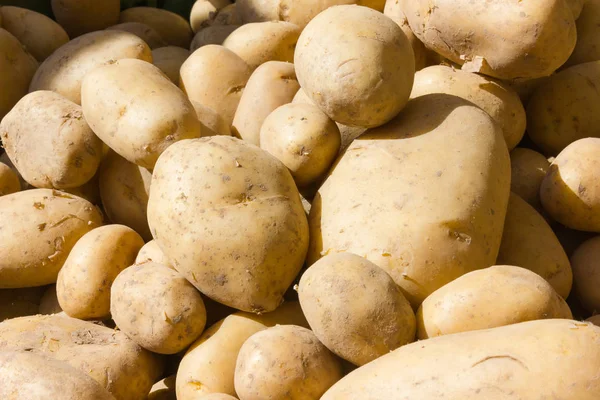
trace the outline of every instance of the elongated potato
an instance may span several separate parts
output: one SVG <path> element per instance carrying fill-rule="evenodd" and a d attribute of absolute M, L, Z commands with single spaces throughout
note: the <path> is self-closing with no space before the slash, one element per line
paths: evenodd
<path fill-rule="evenodd" d="M 404 33 L 406 35 L 413 50 L 415 58 L 415 70 L 418 71 L 426 67 L 428 62 L 428 55 L 429 51 L 419 39 L 415 36 L 410 27 L 407 19 L 400 5 L 400 0 L 389 0 L 385 2 L 384 14 L 398 24 Z"/>
<path fill-rule="evenodd" d="M 234 118 L 232 127 L 234 135 L 252 144 L 259 146 L 261 126 L 267 117 L 278 107 L 291 102 L 300 87 L 297 80 L 293 64 L 285 62 L 273 61 L 268 61 L 257 68 L 250 77 L 242 95 Z"/>
<path fill-rule="evenodd" d="M 149 26 L 145 24 L 138 22 L 125 22 L 127 23 L 122 23 L 106 28 L 108 30 L 112 30 L 123 31 L 131 33 L 139 37 L 146 42 L 151 49 L 154 49 L 166 46 L 169 44 L 164 40 L 156 30 Z"/>
<path fill-rule="evenodd" d="M 59 304 L 58 299 L 56 292 L 56 285 L 49 285 L 45 291 L 40 301 L 38 312 L 37 314 L 48 315 L 61 313 L 63 311 Z"/>
<path fill-rule="evenodd" d="M 229 125 L 222 116 L 212 109 L 201 104 L 195 101 L 191 101 L 202 127 L 201 131 L 203 137 L 222 135 L 227 136 L 231 136 L 231 130 Z"/>
<path fill-rule="evenodd" d="M 0 197 L 0 268 L 0 288 L 16 288 L 40 286 L 56 282 L 58 273 L 73 246 L 79 238 L 102 223 L 102 215 L 92 204 L 81 198 L 48 189 L 33 189 Z"/>
<path fill-rule="evenodd" d="M 190 48 L 192 52 L 206 45 L 214 44 L 215 45 L 222 45 L 225 40 L 230 34 L 242 25 L 213 25 L 202 29 L 195 35 L 191 43 Z"/>
<path fill-rule="evenodd" d="M 216 16 L 218 11 L 231 4 L 232 4 L 230 0 L 196 0 L 190 12 L 190 22 L 191 28 L 195 34 L 196 33 L 210 25 Z"/>
<path fill-rule="evenodd" d="M 511 162 L 511 191 L 519 196 L 539 211 L 541 210 L 540 189 L 543 180 L 550 166 L 550 162 L 541 154 L 533 150 L 518 147 L 512 150 L 510 154 Z"/>
<path fill-rule="evenodd" d="M 51 0 L 52 10 L 58 22 L 67 32 L 71 38 L 74 38 L 87 33 L 104 29 L 117 23 L 119 19 L 120 9 L 120 0 L 104 0 L 100 1 L 92 0 Z"/>
<path fill-rule="evenodd" d="M 577 33 L 577 43 L 573 52 L 565 64 L 567 66 L 576 65 L 600 60 L 600 41 L 599 37 L 600 29 L 600 0 L 585 0 L 585 4 L 581 1 L 583 7 L 580 18 L 576 21 Z"/>
<path fill-rule="evenodd" d="M 159 68 L 175 85 L 179 85 L 179 74 L 181 66 L 189 56 L 191 54 L 189 50 L 180 47 L 172 46 L 167 46 L 152 50 L 153 64 Z"/>
<path fill-rule="evenodd" d="M 571 258 L 573 270 L 575 292 L 578 298 L 584 307 L 595 314 L 600 310 L 600 295 L 597 289 L 600 282 L 600 237 L 596 236 L 584 242 L 576 249 Z"/>
<path fill-rule="evenodd" d="M 15 193 L 21 190 L 21 185 L 19 179 L 19 177 L 16 172 L 12 170 L 9 166 L 1 162 L 0 163 L 0 196 L 2 196 L 10 194 Z"/>
<path fill-rule="evenodd" d="M 138 22 L 143 23 L 149 26 L 159 33 L 162 38 L 170 45 L 186 48 L 189 48 L 190 42 L 192 38 L 192 31 L 188 21 L 179 15 L 166 10 L 152 7 L 133 7 L 123 11 L 120 15 L 119 22 L 123 23 L 128 22 Z"/>
<path fill-rule="evenodd" d="M 0 289 L 0 304 L 3 304 L 0 308 L 0 322 L 9 319 L 37 314 L 45 289 L 44 287 L 35 287 L 33 288 L 11 289 Z"/>
<path fill-rule="evenodd" d="M 139 251 L 135 259 L 135 264 L 139 264 L 148 262 L 152 262 L 166 266 L 172 268 L 170 261 L 169 262 L 155 240 L 151 240 L 142 247 Z"/>
<path fill-rule="evenodd" d="M 600 361 L 600 349 L 595 345 L 600 339 L 600 329 L 592 324 L 568 320 L 544 320 L 528 322 L 492 329 L 449 335 L 418 342 L 401 348 L 352 372 L 332 387 L 321 399 L 326 400 L 426 399 L 465 400 L 488 400 L 514 397 L 523 400 L 537 400 L 545 397 L 584 400 L 592 400 L 600 397 L 600 382 L 596 379 Z"/>
<path fill-rule="evenodd" d="M 77 38 L 64 45 L 57 50 L 43 62 L 33 78 L 29 87 L 29 91 L 48 90 L 56 92 L 77 104 L 81 104 L 81 85 L 84 77 L 87 73 L 100 66 L 108 64 L 120 59 L 129 58 L 139 59 L 150 62 L 152 61 L 151 51 L 147 44 L 137 36 L 128 32 L 108 30 L 89 33 Z"/>

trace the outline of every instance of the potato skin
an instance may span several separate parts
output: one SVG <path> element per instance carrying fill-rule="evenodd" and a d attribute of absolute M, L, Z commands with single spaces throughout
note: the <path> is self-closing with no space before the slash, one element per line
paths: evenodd
<path fill-rule="evenodd" d="M 201 104 L 195 101 L 191 101 L 202 127 L 202 136 L 205 137 L 221 135 L 226 136 L 231 136 L 231 130 L 229 125 L 222 116 L 212 109 Z"/>
<path fill-rule="evenodd" d="M 28 91 L 48 90 L 56 92 L 77 104 L 81 104 L 81 85 L 84 77 L 87 73 L 100 66 L 105 65 L 120 59 L 129 58 L 141 59 L 148 62 L 152 61 L 151 51 L 147 44 L 139 37 L 128 32 L 108 30 L 87 33 L 73 40 L 59 48 L 43 62 L 31 81 Z"/>
<path fill-rule="evenodd" d="M 576 20 L 577 34 L 577 43 L 573 52 L 565 64 L 565 66 L 571 66 L 600 60 L 600 40 L 598 37 L 600 22 L 600 0 L 585 0 L 585 5 L 583 0 L 577 0 L 582 4 L 581 16 Z"/>
<path fill-rule="evenodd" d="M 342 377 L 342 369 L 338 360 L 317 338 L 311 330 L 302 327 L 293 325 L 279 325 L 258 332 L 248 338 L 241 348 L 237 360 L 235 374 L 235 389 L 241 400 L 281 399 L 286 398 L 297 400 L 318 399 L 330 387 Z"/>
<path fill-rule="evenodd" d="M 138 253 L 135 259 L 135 264 L 140 264 L 149 262 L 152 262 L 166 266 L 170 268 L 174 269 L 171 265 L 170 261 L 166 258 L 164 254 L 155 240 L 151 240 L 145 244 L 140 248 Z"/>
<path fill-rule="evenodd" d="M 95 175 L 102 157 L 102 142 L 94 133 L 84 118 L 81 107 L 57 93 L 49 91 L 37 91 L 22 98 L 0 123 L 0 136 L 7 153 L 25 180 L 34 187 L 43 188 L 68 189 L 84 185 Z"/>
<path fill-rule="evenodd" d="M 206 45 L 222 45 L 225 40 L 230 34 L 242 25 L 213 25 L 202 29 L 196 33 L 191 43 L 190 48 L 192 52 Z"/>
<path fill-rule="evenodd" d="M 380 13 L 369 8 L 356 6 L 335 6 L 326 10 L 313 19 L 301 33 L 295 52 L 294 61 L 299 83 L 308 96 L 334 121 L 353 126 L 374 127 L 384 124 L 397 115 L 407 102 L 413 82 L 415 68 L 413 51 L 408 40 L 398 25 Z M 327 54 L 326 60 L 318 55 Z"/>
<path fill-rule="evenodd" d="M 585 400 L 592 400 L 600 397 L 600 383 L 596 378 L 600 362 L 600 349 L 595 345 L 600 339 L 600 329 L 592 324 L 568 320 L 542 320 L 522 323 L 503 327 L 444 336 L 414 343 L 403 347 L 352 372 L 331 388 L 321 399 L 326 400 L 338 400 L 415 399 L 478 400 L 507 398 L 511 396 L 524 400 L 537 400 L 543 397 Z M 411 371 L 404 375 L 398 371 Z"/>
<path fill-rule="evenodd" d="M 0 242 L 2 246 L 0 261 L 0 288 L 16 288 L 40 286 L 56 282 L 57 275 L 72 248 L 79 238 L 102 223 L 102 215 L 92 204 L 82 198 L 47 189 L 33 189 L 0 197 Z"/>
<path fill-rule="evenodd" d="M 19 177 L 16 172 L 12 170 L 9 166 L 1 162 L 0 163 L 0 196 L 2 196 L 10 194 L 15 193 L 21 190 L 21 185 L 19 179 Z"/>
<path fill-rule="evenodd" d="M 598 293 L 597 288 L 600 281 L 598 273 L 598 263 L 600 259 L 600 237 L 596 236 L 582 243 L 575 251 L 571 257 L 571 261 L 573 269 L 574 283 L 574 287 L 576 295 L 584 307 L 590 312 L 597 313 L 600 309 L 600 296 Z"/>
<path fill-rule="evenodd" d="M 168 45 L 167 43 L 160 35 L 156 30 L 149 26 L 145 24 L 138 22 L 125 22 L 106 28 L 108 30 L 112 30 L 123 31 L 131 33 L 139 37 L 146 42 L 151 49 L 154 49 L 164 47 Z"/>
<path fill-rule="evenodd" d="M 395 22 L 402 30 L 407 37 L 412 48 L 415 58 L 415 70 L 418 71 L 426 67 L 428 63 L 428 56 L 430 52 L 418 38 L 413 33 L 408 23 L 406 16 L 402 10 L 400 4 L 400 0 L 389 0 L 385 2 L 384 14 Z"/>
<path fill-rule="evenodd" d="M 172 12 L 162 9 L 151 7 L 132 7 L 120 13 L 119 23 L 132 22 L 138 22 L 143 23 L 151 27 L 158 32 L 163 39 L 166 40 L 169 45 L 178 47 L 189 48 L 190 42 L 192 38 L 192 31 L 188 22 L 182 17 Z"/>
<path fill-rule="evenodd" d="M 511 162 L 511 191 L 519 196 L 537 210 L 541 210 L 540 190 L 541 184 L 549 168 L 550 163 L 545 156 L 531 149 L 518 147 L 512 150 L 510 154 Z"/>
<path fill-rule="evenodd" d="M 119 19 L 120 9 L 120 0 L 104 0 L 100 1 L 92 0 L 51 0 L 52 9 L 57 21 L 67 32 L 71 38 L 74 38 L 87 33 L 104 29 L 117 23 Z"/>
<path fill-rule="evenodd" d="M 209 26 L 216 16 L 219 10 L 223 9 L 223 8 L 232 4 L 230 0 L 196 0 L 190 12 L 190 18 L 189 18 L 192 31 L 196 33 Z"/>
<path fill-rule="evenodd" d="M 159 68 L 175 85 L 179 85 L 179 73 L 181 66 L 189 56 L 191 54 L 189 50 L 180 47 L 172 46 L 167 46 L 152 50 L 153 64 Z"/>

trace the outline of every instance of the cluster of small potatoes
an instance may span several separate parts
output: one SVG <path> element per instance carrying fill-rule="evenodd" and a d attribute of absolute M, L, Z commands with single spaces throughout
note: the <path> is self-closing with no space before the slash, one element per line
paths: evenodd
<path fill-rule="evenodd" d="M 446 399 L 451 400 L 538 399 L 595 400 L 600 398 L 600 301 L 600 0 L 471 1 L 455 0 L 197 0 L 188 20 L 160 8 L 136 7 L 121 11 L 118 0 L 51 0 L 56 21 L 21 7 L 0 6 L 0 138 L 5 152 L 0 157 L 0 399 L 23 400 L 357 400 Z"/>

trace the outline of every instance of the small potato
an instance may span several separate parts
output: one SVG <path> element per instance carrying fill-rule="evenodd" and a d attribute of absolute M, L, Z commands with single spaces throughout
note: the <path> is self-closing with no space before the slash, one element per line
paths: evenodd
<path fill-rule="evenodd" d="M 183 93 L 156 67 L 144 61 L 132 59 L 125 59 L 98 68 L 86 75 L 81 87 L 81 94 L 83 113 L 91 128 L 113 150 L 129 161 L 145 168 L 152 169 L 160 154 L 173 143 L 183 139 L 197 138 L 201 136 L 201 126 L 193 106 Z"/>
<path fill-rule="evenodd" d="M 151 62 L 152 60 L 151 50 L 145 42 L 137 36 L 128 32 L 109 30 L 104 30 L 90 33 L 77 38 L 59 48 L 43 62 L 33 78 L 29 87 L 29 91 L 48 90 L 57 92 L 76 104 L 81 104 L 81 85 L 84 77 L 87 73 L 100 66 L 112 63 L 117 60 L 127 58 L 133 58 Z"/>
<path fill-rule="evenodd" d="M 511 191 L 519 196 L 539 211 L 541 210 L 540 189 L 543 180 L 550 166 L 550 162 L 541 154 L 527 148 L 519 148 L 512 150 L 510 154 L 511 162 Z"/>
<path fill-rule="evenodd" d="M 43 61 L 57 49 L 69 41 L 69 37 L 63 28 L 53 20 L 43 14 L 23 8 L 8 6 L 4 6 L 0 8 L 0 13 L 2 17 L 2 27 L 16 37 L 39 62 Z"/>
<path fill-rule="evenodd" d="M 0 322 L 10 319 L 37 314 L 45 289 L 44 287 L 37 287 L 33 288 L 11 289 L 0 289 Z"/>
<path fill-rule="evenodd" d="M 192 31 L 188 21 L 179 15 L 163 9 L 151 7 L 131 7 L 120 13 L 119 23 L 134 22 L 144 23 L 149 26 L 159 33 L 159 34 L 169 45 L 178 47 L 189 48 L 192 37 Z"/>
<path fill-rule="evenodd" d="M 228 125 L 231 125 L 243 91 L 252 72 L 245 61 L 232 51 L 221 46 L 215 45 L 207 45 L 196 50 L 183 64 L 180 71 L 180 86 L 190 99 L 212 109 L 222 116 Z"/>
<path fill-rule="evenodd" d="M 87 33 L 104 29 L 117 23 L 119 19 L 120 9 L 120 0 L 104 0 L 100 1 L 94 0 L 51 0 L 53 14 L 58 22 L 67 32 L 71 38 L 74 38 Z"/>
<path fill-rule="evenodd" d="M 229 125 L 222 116 L 212 109 L 201 104 L 195 101 L 191 101 L 202 127 L 202 136 L 204 137 L 221 135 L 226 136 L 231 136 L 231 130 Z"/>
<path fill-rule="evenodd" d="M 415 59 L 415 70 L 419 71 L 427 66 L 428 56 L 429 50 L 424 45 L 414 34 L 409 26 L 407 18 L 401 8 L 400 0 L 389 0 L 385 2 L 384 15 L 392 19 L 397 24 L 398 24 L 407 37 L 414 53 Z"/>
<path fill-rule="evenodd" d="M 179 74 L 181 66 L 190 55 L 192 53 L 188 50 L 180 47 L 172 46 L 168 46 L 152 50 L 153 64 L 161 70 L 175 85 L 179 85 Z"/>
<path fill-rule="evenodd" d="M 38 312 L 38 314 L 46 315 L 57 314 L 63 312 L 58 301 L 56 290 L 56 285 L 53 284 L 48 286 L 43 295 L 40 301 Z"/>
<path fill-rule="evenodd" d="M 573 270 L 574 288 L 576 295 L 585 309 L 595 314 L 600 311 L 600 294 L 598 290 L 600 283 L 600 237 L 596 236 L 580 245 L 575 251 L 571 257 L 571 262 Z"/>
<path fill-rule="evenodd" d="M 260 146 L 260 130 L 266 118 L 278 107 L 291 102 L 294 96 L 300 87 L 297 81 L 293 64 L 285 62 L 273 61 L 268 61 L 257 68 L 250 77 L 242 95 L 233 122 L 232 129 L 235 136 L 255 145 Z"/>
<path fill-rule="evenodd" d="M 401 346 L 414 341 L 416 329 L 415 315 L 409 303 L 391 277 L 376 265 L 361 257 L 350 253 L 326 256 L 311 266 L 303 275 L 300 281 L 298 292 L 302 309 L 312 329 L 321 342 L 340 357 L 357 365 L 363 365 Z"/>
<path fill-rule="evenodd" d="M 290 171 L 298 187 L 305 187 L 317 182 L 323 178 L 333 163 L 339 151 L 341 142 L 340 133 L 335 123 L 316 106 L 308 104 L 286 104 L 274 110 L 265 120 L 260 131 L 260 147 L 281 161 Z"/>
<path fill-rule="evenodd" d="M 293 325 L 272 327 L 254 334 L 247 340 L 241 348 L 237 360 L 235 374 L 235 388 L 240 400 L 283 399 L 300 400 L 319 399 L 329 388 L 343 376 L 340 363 L 335 357 L 317 338 L 311 331 L 305 328 Z"/>
<path fill-rule="evenodd" d="M 141 247 L 135 259 L 135 264 L 140 264 L 150 262 L 152 262 L 166 266 L 172 269 L 174 269 L 171 264 L 165 256 L 155 240 L 152 240 Z"/>
<path fill-rule="evenodd" d="M 192 8 L 189 17 L 191 28 L 195 34 L 196 33 L 209 26 L 216 16 L 219 10 L 223 9 L 223 8 L 232 4 L 231 0 L 196 0 Z"/>
<path fill-rule="evenodd" d="M 153 385 L 148 396 L 146 400 L 177 400 L 175 390 L 175 381 L 176 377 L 175 375 L 171 375 L 159 381 Z"/>
<path fill-rule="evenodd" d="M 294 62 L 299 83 L 308 96 L 334 121 L 351 126 L 374 127 L 388 122 L 400 112 L 408 100 L 413 82 L 415 69 L 414 56 L 410 43 L 398 25 L 380 13 L 366 7 L 350 6 L 336 6 L 325 10 L 312 20 L 302 32 L 295 51 Z"/>
<path fill-rule="evenodd" d="M 107 225 L 95 229 L 84 235 L 73 247 L 58 276 L 56 290 L 59 303 L 62 309 L 70 316 L 75 318 L 92 320 L 94 319 L 102 320 L 110 318 L 110 289 L 113 282 L 119 273 L 134 263 L 137 254 L 144 244 L 143 239 L 132 229 L 123 225 Z"/>
<path fill-rule="evenodd" d="M 9 166 L 1 162 L 0 163 L 0 196 L 2 196 L 10 194 L 15 193 L 21 190 L 21 185 L 19 179 L 19 177 L 16 172 L 12 170 Z"/>
<path fill-rule="evenodd" d="M 217 45 L 222 45 L 226 38 L 233 32 L 242 25 L 213 25 L 202 29 L 195 35 L 190 46 L 190 49 L 192 52 L 206 45 L 212 44 Z"/>
<path fill-rule="evenodd" d="M 111 288 L 110 311 L 116 324 L 125 334 L 142 347 L 159 354 L 175 354 L 185 349 L 202 334 L 206 321 L 206 310 L 200 294 L 187 280 L 177 272 L 167 267 L 156 263 L 151 262 L 140 265 L 134 265 L 122 271 L 115 280 Z"/>
<path fill-rule="evenodd" d="M 600 233 L 600 182 L 598 172 L 600 168 L 600 138 L 586 138 L 575 141 L 563 150 L 552 163 L 540 189 L 541 200 L 543 207 L 553 219 L 570 228 L 578 230 Z"/>
<path fill-rule="evenodd" d="M 24 96 L 5 117 L 0 124 L 0 136 L 7 153 L 25 180 L 34 187 L 64 189 L 79 187 L 91 180 L 96 173 L 102 158 L 102 142 L 94 133 L 84 118 L 81 107 L 57 93 L 49 91 L 37 91 Z"/>
<path fill-rule="evenodd" d="M 164 40 L 156 30 L 149 26 L 145 24 L 138 22 L 125 22 L 127 23 L 122 23 L 106 28 L 108 30 L 112 30 L 123 31 L 131 33 L 139 37 L 146 42 L 151 49 L 154 49 L 166 46 L 169 44 Z"/>

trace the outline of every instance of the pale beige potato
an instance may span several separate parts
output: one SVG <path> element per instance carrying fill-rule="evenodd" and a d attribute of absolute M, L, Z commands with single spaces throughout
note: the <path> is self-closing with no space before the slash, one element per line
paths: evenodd
<path fill-rule="evenodd" d="M 231 129 L 229 125 L 222 116 L 212 109 L 199 103 L 196 101 L 191 101 L 202 127 L 201 131 L 203 137 L 222 135 L 227 136 L 232 136 Z"/>
<path fill-rule="evenodd" d="M 64 28 L 71 38 L 74 38 L 87 33 L 104 29 L 117 23 L 119 19 L 120 11 L 120 0 L 104 0 L 100 1 L 94 0 L 51 0 L 52 10 L 55 17 L 59 24 Z"/>
<path fill-rule="evenodd" d="M 192 53 L 187 49 L 175 46 L 167 46 L 152 50 L 153 64 L 161 70 L 175 85 L 179 85 L 179 74 L 181 66 L 190 55 Z"/>
<path fill-rule="evenodd" d="M 40 303 L 45 290 L 45 287 L 35 287 L 33 288 L 7 289 L 0 289 L 0 322 L 9 319 L 37 314 Z"/>
<path fill-rule="evenodd" d="M 550 75 L 567 61 L 575 46 L 577 35 L 574 18 L 571 9 L 565 0 L 547 0 L 496 2 L 491 3 L 465 0 L 440 0 L 433 5 L 429 0 L 400 0 L 400 7 L 407 17 L 410 27 L 414 33 L 427 47 L 455 63 L 462 65 L 463 70 L 480 73 L 502 79 L 526 78 L 531 79 Z"/>
<path fill-rule="evenodd" d="M 191 43 L 190 48 L 192 52 L 204 46 L 212 44 L 217 45 L 222 45 L 225 40 L 230 34 L 242 25 L 214 25 L 203 28 L 196 33 Z"/>
<path fill-rule="evenodd" d="M 228 125 L 232 124 L 241 96 L 251 74 L 251 71 L 245 61 L 232 51 L 222 46 L 216 45 L 206 45 L 195 51 L 183 64 L 180 71 L 180 86 L 190 99 L 212 109 L 223 117 Z"/>
<path fill-rule="evenodd" d="M 519 196 L 526 201 L 537 210 L 541 210 L 540 190 L 541 184 L 550 166 L 550 162 L 541 154 L 531 149 L 518 147 L 512 150 L 510 154 L 511 162 L 511 191 Z"/>
<path fill-rule="evenodd" d="M 147 400 L 177 400 L 175 390 L 175 383 L 176 375 L 171 375 L 155 383 L 152 387 L 148 395 Z"/>
<path fill-rule="evenodd" d="M 120 59 L 131 58 L 144 60 L 148 62 L 152 61 L 151 49 L 140 37 L 128 32 L 109 30 L 104 30 L 87 34 L 72 40 L 58 49 L 42 63 L 33 77 L 29 86 L 29 91 L 48 90 L 57 92 L 76 104 L 81 104 L 81 88 L 82 82 L 87 73 L 98 67 L 112 63 Z"/>
<path fill-rule="evenodd" d="M 600 233 L 600 181 L 597 176 L 600 169 L 600 138 L 586 138 L 575 141 L 564 149 L 551 164 L 548 172 L 542 183 L 540 190 L 541 201 L 544 209 L 554 220 L 572 229 Z"/>
<path fill-rule="evenodd" d="M 523 400 L 536 400 L 553 397 L 567 399 L 592 400 L 600 397 L 600 383 L 597 378 L 597 372 L 600 367 L 600 349 L 595 345 L 600 339 L 600 328 L 592 324 L 570 320 L 537 320 L 496 328 L 444 336 L 414 343 L 403 347 L 352 372 L 331 388 L 321 399 L 326 400 L 343 400 L 419 399 L 473 400 L 517 398 Z"/>
<path fill-rule="evenodd" d="M 120 13 L 119 23 L 132 22 L 136 22 L 143 23 L 149 26 L 159 33 L 159 34 L 169 45 L 178 47 L 189 48 L 190 43 L 193 35 L 189 22 L 179 15 L 163 9 L 151 7 L 131 7 Z"/>
<path fill-rule="evenodd" d="M 242 312 L 238 312 L 229 316 L 207 329 L 199 339 L 190 346 L 182 360 L 177 373 L 176 384 L 177 400 L 195 400 L 206 394 L 219 393 L 235 396 L 234 379 L 237 358 L 240 350 L 245 341 L 253 334 L 272 326 L 292 324 L 293 325 L 308 326 L 298 302 L 283 303 L 278 309 L 272 312 L 258 315 Z"/>
<path fill-rule="evenodd" d="M 573 52 L 565 64 L 565 66 L 571 66 L 600 60 L 600 0 L 585 0 L 585 5 L 583 0 L 581 2 L 583 7 L 580 18 L 576 20 L 577 34 L 577 43 Z"/>
<path fill-rule="evenodd" d="M 201 137 L 201 127 L 192 104 L 180 89 L 175 85 L 155 66 L 141 60 L 125 59 L 98 68 L 86 75 L 82 85 L 82 107 L 85 118 L 98 137 L 117 153 L 131 162 L 147 169 L 152 169 L 161 153 L 171 145 L 180 140 Z"/>
<path fill-rule="evenodd" d="M 260 147 L 281 161 L 290 171 L 298 187 L 303 188 L 322 180 L 332 165 L 340 149 L 341 139 L 339 130 L 335 123 L 315 105 L 307 104 L 286 104 L 277 108 L 267 116 L 260 130 Z"/>
<path fill-rule="evenodd" d="M 0 323 L 0 335 L 3 339 L 0 343 L 0 351 L 16 351 L 45 356 L 63 362 L 88 375 L 111 393 L 116 400 L 138 400 L 145 397 L 155 381 L 160 377 L 163 367 L 162 359 L 138 346 L 122 332 L 96 324 L 71 318 L 63 314 L 44 316 L 40 315 L 13 319 Z"/>
<path fill-rule="evenodd" d="M 0 163 L 0 196 L 2 196 L 10 194 L 15 193 L 21 190 L 21 185 L 19 179 L 19 177 L 16 172 L 12 170 L 9 166 L 1 162 Z"/>
<path fill-rule="evenodd" d="M 600 309 L 600 294 L 598 291 L 598 285 L 600 285 L 600 237 L 596 236 L 582 243 L 575 251 L 571 257 L 571 261 L 573 270 L 574 286 L 574 290 L 577 297 L 585 309 L 596 314 Z"/>
<path fill-rule="evenodd" d="M 233 3 L 229 0 L 196 0 L 190 12 L 190 22 L 191 28 L 194 33 L 197 33 L 204 28 L 210 25 L 217 15 L 218 11 Z"/>
<path fill-rule="evenodd" d="M 160 264 L 150 262 L 140 265 L 134 265 L 123 270 L 115 279 L 110 289 L 110 312 L 113 319 L 121 331 L 142 347 L 159 354 L 174 354 L 184 350 L 202 334 L 206 321 L 206 310 L 200 294 L 192 284 L 176 271 Z"/>
<path fill-rule="evenodd" d="M 233 3 L 223 8 L 218 11 L 216 16 L 210 25 L 242 25 L 242 21 L 237 8 L 237 3 Z"/>
<path fill-rule="evenodd" d="M 54 284 L 48 286 L 44 292 L 39 304 L 39 306 L 37 314 L 47 315 L 56 314 L 63 312 L 58 301 L 56 290 L 56 285 Z"/>
<path fill-rule="evenodd" d="M 47 189 L 32 189 L 0 197 L 0 239 L 2 255 L 0 259 L 0 288 L 22 288 L 47 285 L 56 282 L 57 276 L 70 251 L 79 238 L 102 223 L 102 215 L 92 204 L 85 200 L 65 193 Z"/>
<path fill-rule="evenodd" d="M 365 7 L 351 6 L 335 6 L 326 10 L 313 19 L 302 32 L 297 44 L 294 59 L 297 77 L 301 86 L 308 96 L 333 120 L 346 125 L 368 127 L 376 127 L 389 121 L 400 112 L 408 100 L 413 82 L 415 69 L 414 54 L 406 36 L 395 22 L 378 12 Z"/>
<path fill-rule="evenodd" d="M 152 262 L 166 266 L 170 268 L 174 269 L 171 265 L 170 261 L 167 259 L 155 240 L 151 240 L 145 244 L 140 248 L 138 253 L 135 259 L 135 264 L 140 264 L 150 262 Z"/>
<path fill-rule="evenodd" d="M 235 374 L 235 389 L 241 400 L 282 399 L 301 400 L 318 399 L 328 389 L 343 376 L 341 364 L 335 356 L 322 344 L 311 330 L 296 325 L 285 325 L 272 327 L 256 333 L 247 339 L 241 348 L 237 360 Z"/>
<path fill-rule="evenodd" d="M 256 69 L 250 77 L 242 95 L 232 125 L 232 129 L 235 136 L 259 147 L 261 127 L 266 118 L 277 108 L 291 102 L 300 88 L 296 76 L 293 63 L 274 61 L 267 61 Z"/>
<path fill-rule="evenodd" d="M 414 98 L 428 94 L 443 93 L 460 97 L 471 102 L 488 113 L 501 128 L 509 151 L 516 147 L 524 136 L 526 125 L 526 113 L 518 94 L 510 88 L 502 83 L 480 75 L 455 69 L 451 67 L 439 65 L 428 67 L 416 73 L 411 98 Z"/>
<path fill-rule="evenodd" d="M 4 118 L 0 124 L 0 137 L 6 152 L 26 181 L 34 187 L 41 188 L 67 189 L 81 186 L 91 180 L 96 173 L 102 158 L 102 142 L 94 133 L 84 118 L 81 107 L 59 94 L 49 91 L 37 91 L 24 96 Z"/>
<path fill-rule="evenodd" d="M 106 28 L 108 30 L 115 30 L 128 32 L 133 34 L 139 37 L 146 42 L 151 49 L 155 49 L 169 45 L 167 43 L 160 35 L 156 30 L 149 26 L 143 23 L 137 22 L 125 22 Z"/>

